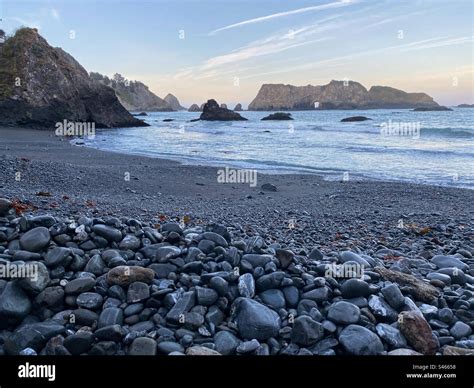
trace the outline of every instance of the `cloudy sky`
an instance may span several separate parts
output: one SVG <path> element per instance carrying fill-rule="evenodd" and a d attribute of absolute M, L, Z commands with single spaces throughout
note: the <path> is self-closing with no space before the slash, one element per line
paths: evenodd
<path fill-rule="evenodd" d="M 245 106 L 253 99 L 263 83 L 287 83 L 297 85 L 324 84 L 333 79 L 359 80 L 364 86 L 386 85 L 412 92 L 423 91 L 433 96 L 441 104 L 473 103 L 473 4 L 471 0 L 286 0 L 237 1 L 233 0 L 172 0 L 168 1 L 154 0 L 123 1 L 105 0 L 0 0 L 1 27 L 9 34 L 21 26 L 36 27 L 51 45 L 61 47 L 71 54 L 89 71 L 96 71 L 110 76 L 117 72 L 130 79 L 142 81 L 161 97 L 170 92 L 176 95 L 184 105 L 199 104 L 211 97 L 231 105 L 240 102 Z"/>

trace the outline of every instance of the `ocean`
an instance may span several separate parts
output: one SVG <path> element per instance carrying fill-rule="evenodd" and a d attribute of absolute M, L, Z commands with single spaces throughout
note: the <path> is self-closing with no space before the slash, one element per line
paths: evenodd
<path fill-rule="evenodd" d="M 110 151 L 170 159 L 193 165 L 227 166 L 233 168 L 254 169 L 263 173 L 305 173 L 318 174 L 329 180 L 343 180 L 360 179 L 399 181 L 433 185 L 460 187 L 474 189 L 474 109 L 453 107 L 453 111 L 427 112 L 416 112 L 404 109 L 370 110 L 324 110 L 291 112 L 294 121 L 260 121 L 263 117 L 273 112 L 240 112 L 248 121 L 225 122 L 189 121 L 199 117 L 199 112 L 154 112 L 143 118 L 151 127 L 125 128 L 98 131 L 95 137 L 84 139 L 86 146 Z M 373 120 L 342 123 L 341 119 L 350 116 L 365 116 Z M 174 119 L 170 122 L 163 122 L 164 119 Z"/>

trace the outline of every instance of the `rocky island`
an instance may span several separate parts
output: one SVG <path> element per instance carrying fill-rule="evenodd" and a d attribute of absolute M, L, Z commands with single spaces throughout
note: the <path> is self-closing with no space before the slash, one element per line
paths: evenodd
<path fill-rule="evenodd" d="M 352 81 L 337 81 L 333 80 L 329 84 L 320 86 L 298 86 L 279 84 L 263 84 L 256 97 L 250 104 L 248 110 L 259 111 L 288 110 L 340 109 L 383 109 L 390 108 L 394 109 L 409 108 L 431 108 L 439 106 L 431 97 L 424 93 L 408 93 L 394 88 L 383 86 L 374 86 L 367 90 L 362 84 Z"/>
<path fill-rule="evenodd" d="M 177 111 L 186 110 L 180 103 L 177 97 L 170 93 L 165 96 L 164 101 L 166 101 L 173 111 Z"/>
<path fill-rule="evenodd" d="M 222 107 L 223 103 L 220 107 L 214 99 L 210 99 L 205 104 L 201 115 L 199 120 L 218 121 L 243 121 L 248 120 L 243 117 L 238 113 L 229 109 Z"/>

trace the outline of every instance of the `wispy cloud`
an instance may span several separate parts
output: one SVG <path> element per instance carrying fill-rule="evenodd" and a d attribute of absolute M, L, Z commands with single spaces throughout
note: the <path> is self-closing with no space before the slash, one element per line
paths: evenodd
<path fill-rule="evenodd" d="M 330 16 L 312 24 L 303 26 L 294 30 L 281 31 L 267 37 L 253 41 L 228 53 L 209 58 L 198 66 L 183 69 L 174 77 L 177 79 L 189 77 L 198 78 L 202 78 L 203 72 L 207 74 L 219 74 L 219 72 L 210 71 L 223 66 L 239 66 L 239 73 L 241 67 L 239 63 L 255 58 L 283 52 L 292 49 L 325 41 L 332 39 L 331 35 L 326 32 L 339 29 L 348 23 L 347 19 L 343 18 L 344 14 L 340 14 Z"/>
<path fill-rule="evenodd" d="M 450 38 L 446 36 L 441 36 L 398 45 L 377 48 L 364 51 L 358 51 L 347 55 L 330 58 L 318 61 L 290 67 L 278 69 L 266 72 L 255 74 L 251 74 L 241 77 L 243 79 L 267 76 L 272 75 L 311 70 L 315 69 L 319 67 L 330 66 L 332 67 L 347 64 L 356 59 L 362 57 L 378 54 L 395 50 L 405 51 L 420 50 L 429 48 L 440 47 L 472 42 L 474 41 L 474 37 L 466 37 Z"/>
<path fill-rule="evenodd" d="M 448 46 L 452 46 L 461 44 L 470 43 L 474 42 L 474 36 L 463 36 L 465 37 L 449 38 L 445 37 L 432 39 L 427 41 L 415 43 L 405 46 L 402 51 L 409 51 L 422 50 L 426 49 L 443 47 Z"/>
<path fill-rule="evenodd" d="M 212 31 L 207 35 L 214 35 L 220 32 L 227 30 L 241 27 L 246 25 L 258 23 L 267 21 L 283 17 L 299 14 L 318 11 L 335 8 L 344 7 L 360 1 L 358 0 L 343 0 L 334 2 L 320 5 L 301 8 L 283 12 L 276 13 L 260 17 L 250 19 L 246 20 L 236 23 L 225 26 Z"/>

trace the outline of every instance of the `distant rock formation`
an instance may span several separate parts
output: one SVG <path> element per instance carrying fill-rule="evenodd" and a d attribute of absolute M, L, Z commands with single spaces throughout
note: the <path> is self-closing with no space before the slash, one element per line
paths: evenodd
<path fill-rule="evenodd" d="M 0 43 L 0 124 L 54 129 L 56 124 L 65 120 L 72 122 L 93 122 L 96 128 L 136 126 L 148 126 L 144 122 L 132 116 L 120 103 L 112 89 L 92 79 L 84 68 L 70 55 L 61 49 L 51 47 L 45 39 L 41 37 L 36 29 L 28 28 L 21 28 L 11 37 Z"/>
<path fill-rule="evenodd" d="M 225 108 L 221 108 L 215 100 L 211 99 L 206 102 L 204 106 L 203 112 L 200 117 L 201 120 L 214 121 L 243 121 L 248 120 L 239 114 L 231 110 Z"/>
<path fill-rule="evenodd" d="M 173 95 L 169 93 L 169 94 L 166 95 L 164 99 L 170 106 L 174 111 L 186 110 L 187 109 L 182 106 L 181 106 L 178 99 Z"/>
<path fill-rule="evenodd" d="M 239 102 L 234 108 L 234 111 L 238 112 L 242 111 L 242 106 Z"/>
<path fill-rule="evenodd" d="M 201 112 L 202 110 L 197 104 L 193 104 L 189 107 L 188 111 L 191 112 Z"/>
<path fill-rule="evenodd" d="M 125 108 L 130 111 L 173 111 L 172 107 L 164 100 L 159 97 L 149 90 L 148 86 L 138 81 L 129 81 L 121 75 L 117 73 L 111 79 L 98 73 L 91 72 L 90 75 L 93 79 L 103 84 L 112 88 L 120 101 Z"/>
<path fill-rule="evenodd" d="M 225 109 L 227 109 L 227 105 L 223 103 L 221 105 L 220 103 L 220 108 Z"/>
<path fill-rule="evenodd" d="M 459 108 L 474 108 L 474 104 L 460 104 L 456 106 Z"/>
<path fill-rule="evenodd" d="M 368 90 L 358 82 L 350 81 L 333 81 L 328 84 L 320 86 L 309 85 L 300 87 L 291 85 L 277 84 L 264 84 L 247 109 L 252 110 L 302 110 L 325 109 L 356 109 L 403 108 L 434 107 L 439 106 L 431 97 L 424 93 L 409 93 L 389 87 L 379 86 L 373 86 Z"/>
<path fill-rule="evenodd" d="M 293 120 L 290 113 L 278 112 L 269 115 L 261 119 L 262 121 L 275 120 Z"/>
<path fill-rule="evenodd" d="M 420 107 L 413 109 L 413 111 L 418 112 L 437 111 L 452 111 L 452 109 L 445 106 L 436 106 L 434 107 Z"/>
<path fill-rule="evenodd" d="M 341 119 L 341 122 L 358 122 L 362 121 L 373 120 L 364 116 L 351 116 L 353 117 L 349 117 Z"/>

